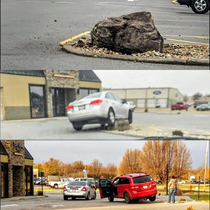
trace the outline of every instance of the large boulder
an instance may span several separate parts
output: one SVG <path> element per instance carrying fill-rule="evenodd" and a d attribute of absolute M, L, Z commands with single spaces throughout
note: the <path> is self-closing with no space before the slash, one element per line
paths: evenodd
<path fill-rule="evenodd" d="M 112 17 L 99 22 L 95 25 L 91 32 L 91 38 L 92 44 L 100 47 L 104 47 L 116 51 L 126 53 L 142 53 L 148 51 L 153 51 L 153 50 L 162 52 L 163 46 L 163 38 L 155 26 L 152 16 L 150 12 L 137 12 L 117 17 Z"/>

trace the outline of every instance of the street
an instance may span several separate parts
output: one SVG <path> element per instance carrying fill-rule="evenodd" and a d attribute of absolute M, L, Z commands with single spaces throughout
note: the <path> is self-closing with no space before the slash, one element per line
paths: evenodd
<path fill-rule="evenodd" d="M 34 120 L 12 121 L 1 121 L 1 138 L 10 140 L 11 139 L 35 139 L 33 140 L 40 139 L 82 139 L 86 140 L 103 139 L 107 140 L 126 139 L 133 139 L 137 138 L 133 136 L 119 135 L 102 130 L 99 127 L 99 125 L 85 125 L 82 131 L 80 132 L 74 130 L 71 124 L 66 117 L 60 118 L 53 118 Z M 173 130 L 180 130 L 186 133 L 186 135 L 190 134 L 197 135 L 210 135 L 210 131 L 209 127 L 210 121 L 210 112 L 190 112 L 183 111 L 178 115 L 176 111 L 171 113 L 155 113 L 133 112 L 133 121 L 132 126 L 148 131 L 147 136 L 151 136 L 154 131 L 159 132 L 163 132 L 171 136 Z"/>
<path fill-rule="evenodd" d="M 202 15 L 195 14 L 191 9 L 186 6 L 175 5 L 166 0 L 150 1 L 137 0 L 133 1 L 123 0 L 79 0 L 75 1 L 71 0 L 58 0 L 54 1 L 50 0 L 2 0 L 1 4 L 2 8 L 2 23 L 1 27 L 2 31 L 1 38 L 2 43 L 1 58 L 1 68 L 4 70 L 26 70 L 31 69 L 35 70 L 46 69 L 133 69 L 151 69 L 167 70 L 170 69 L 179 70 L 208 69 L 208 66 L 195 66 L 177 65 L 141 63 L 85 57 L 68 54 L 60 50 L 59 42 L 79 34 L 85 31 L 90 31 L 97 22 L 109 17 L 114 17 L 134 12 L 145 11 L 150 11 L 154 18 L 155 24 L 166 42 L 189 44 L 200 44 L 209 42 L 209 13 Z"/>
<path fill-rule="evenodd" d="M 63 198 L 62 193 L 46 193 L 48 197 L 40 198 L 23 199 L 11 201 L 5 201 L 1 202 L 1 209 L 13 209 L 17 210 L 28 209 L 32 210 L 35 209 L 77 209 L 83 208 L 94 209 L 92 208 L 98 209 L 102 208 L 103 209 L 108 209 L 112 208 L 117 209 L 140 209 L 138 208 L 145 209 L 168 209 L 170 204 L 166 204 L 168 196 L 157 196 L 156 202 L 144 201 L 137 201 L 131 204 L 126 204 L 124 199 L 115 199 L 115 201 L 111 203 L 106 198 L 101 200 L 98 192 L 96 200 L 90 200 L 80 199 L 64 201 Z M 187 196 L 176 196 L 176 204 L 170 206 L 170 209 L 181 209 L 185 210 L 187 206 L 188 207 L 192 205 L 196 210 L 203 209 L 201 210 L 209 209 L 209 204 L 206 202 L 197 202 L 193 201 Z M 185 198 L 187 202 L 185 203 L 178 203 L 180 198 Z"/>

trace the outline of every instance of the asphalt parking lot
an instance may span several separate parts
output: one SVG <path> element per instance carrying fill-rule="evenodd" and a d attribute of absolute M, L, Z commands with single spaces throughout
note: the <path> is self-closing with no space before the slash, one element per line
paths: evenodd
<path fill-rule="evenodd" d="M 113 17 L 140 11 L 150 11 L 153 15 L 156 26 L 164 38 L 166 42 L 189 44 L 205 44 L 209 42 L 209 13 L 202 15 L 195 14 L 191 9 L 186 6 L 175 5 L 171 3 L 171 0 L 145 1 L 141 0 L 135 0 L 131 1 L 127 0 L 79 0 L 75 1 L 71 0 L 58 0 L 54 1 L 50 0 L 2 0 L 1 5 L 2 9 L 1 18 L 1 68 L 4 70 L 26 70 L 31 69 L 35 70 L 46 69 L 137 69 L 159 69 L 163 70 L 167 69 L 187 69 L 191 70 L 196 69 L 209 69 L 209 66 L 193 66 L 179 65 L 139 63 L 123 61 L 90 58 L 68 54 L 60 49 L 59 43 L 82 32 L 91 30 L 97 22 L 109 17 Z"/>
<path fill-rule="evenodd" d="M 5 121 L 1 122 L 1 139 L 28 139 L 72 139 L 82 139 L 86 140 L 99 139 L 111 140 L 124 139 L 135 139 L 136 137 L 115 134 L 100 129 L 98 125 L 85 125 L 82 131 L 79 132 L 74 130 L 71 124 L 66 117 L 60 118 L 53 118 L 34 120 L 12 121 Z M 154 131 L 157 133 L 162 132 L 166 135 L 171 135 L 173 130 L 182 130 L 187 135 L 191 134 L 195 135 L 199 135 L 210 136 L 210 130 L 209 126 L 210 122 L 210 112 L 189 112 L 183 111 L 178 114 L 178 112 L 164 113 L 160 113 L 150 112 L 146 113 L 142 112 L 134 112 L 133 117 L 133 121 L 132 126 L 142 130 L 148 131 L 147 136 L 153 135 Z"/>

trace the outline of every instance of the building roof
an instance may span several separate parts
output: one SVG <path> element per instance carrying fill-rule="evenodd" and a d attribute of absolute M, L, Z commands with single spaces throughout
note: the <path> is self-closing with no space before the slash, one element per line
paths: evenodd
<path fill-rule="evenodd" d="M 79 79 L 80 81 L 95 82 L 101 83 L 101 81 L 98 77 L 94 72 L 93 70 L 79 70 Z"/>
<path fill-rule="evenodd" d="M 42 70 L 1 70 L 0 73 L 10 74 L 21 75 L 28 76 L 32 76 L 45 77 L 44 71 Z"/>
<path fill-rule="evenodd" d="M 0 155 L 8 155 L 8 154 L 3 145 L 0 140 Z M 32 159 L 33 160 L 34 159 L 25 146 L 25 152 L 24 156 L 25 154 L 25 159 Z"/>
<path fill-rule="evenodd" d="M 10 74 L 21 75 L 28 76 L 32 76 L 45 77 L 44 71 L 42 70 L 1 70 L 0 73 Z M 80 81 L 95 82 L 101 83 L 101 81 L 94 72 L 95 71 L 89 70 L 79 70 L 79 79 Z"/>

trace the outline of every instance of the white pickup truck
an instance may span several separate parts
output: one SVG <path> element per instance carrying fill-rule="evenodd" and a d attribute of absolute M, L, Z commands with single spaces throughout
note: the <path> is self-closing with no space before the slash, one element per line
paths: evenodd
<path fill-rule="evenodd" d="M 53 179 L 55 180 L 52 179 L 48 181 L 48 185 L 53 188 L 57 188 L 55 189 L 60 188 L 62 188 L 70 182 L 75 180 L 73 179 L 75 178 L 70 177 L 68 178 L 58 178 L 57 180 Z"/>

